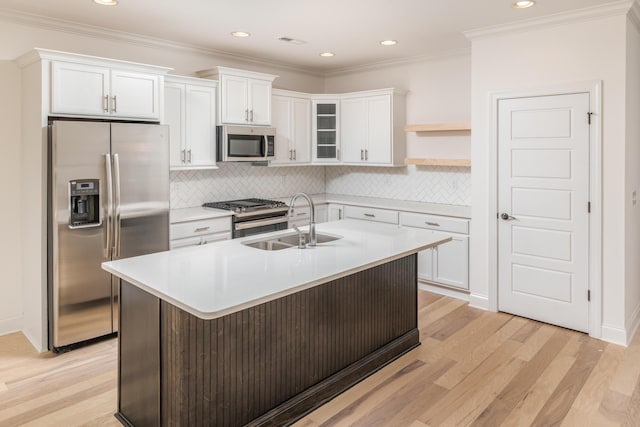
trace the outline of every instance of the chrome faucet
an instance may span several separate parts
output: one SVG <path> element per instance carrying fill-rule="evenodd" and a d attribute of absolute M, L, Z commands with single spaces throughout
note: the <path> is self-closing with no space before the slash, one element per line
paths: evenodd
<path fill-rule="evenodd" d="M 316 232 L 315 227 L 315 206 L 310 196 L 305 193 L 296 193 L 292 198 L 289 205 L 290 205 L 289 214 L 291 216 L 294 212 L 294 206 L 296 201 L 298 197 L 302 197 L 306 199 L 309 205 L 310 209 L 309 237 L 308 246 L 315 247 L 317 242 Z"/>

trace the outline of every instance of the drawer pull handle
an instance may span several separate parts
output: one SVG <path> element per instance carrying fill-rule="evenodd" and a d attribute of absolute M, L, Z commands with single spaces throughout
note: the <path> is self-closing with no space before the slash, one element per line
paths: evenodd
<path fill-rule="evenodd" d="M 195 229 L 194 232 L 200 232 L 205 231 L 210 229 L 210 226 L 206 226 L 208 227 L 200 227 Z"/>
<path fill-rule="evenodd" d="M 303 212 L 301 213 L 297 213 L 296 216 L 306 216 L 307 214 L 307 212 Z"/>
<path fill-rule="evenodd" d="M 432 226 L 434 226 L 439 227 L 440 225 L 439 223 L 431 222 L 427 222 L 429 221 L 425 222 L 425 224 Z"/>
<path fill-rule="evenodd" d="M 372 218 L 375 218 L 375 215 L 373 214 L 368 213 L 364 213 L 364 216 Z"/>

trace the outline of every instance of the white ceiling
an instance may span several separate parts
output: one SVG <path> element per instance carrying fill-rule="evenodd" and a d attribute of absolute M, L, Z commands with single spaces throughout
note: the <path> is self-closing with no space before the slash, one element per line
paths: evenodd
<path fill-rule="evenodd" d="M 142 35 L 229 53 L 280 63 L 305 69 L 326 72 L 357 66 L 418 56 L 433 56 L 469 48 L 470 43 L 461 32 L 474 29 L 536 18 L 553 14 L 610 3 L 612 0 L 537 0 L 537 4 L 530 9 L 516 10 L 511 7 L 512 0 L 237 0 L 123 0 L 115 7 L 100 6 L 89 0 L 0 0 L 0 9 L 6 9 L 124 32 Z M 302 45 L 293 45 L 277 40 L 280 35 L 307 41 Z M 250 38 L 239 39 L 229 36 L 233 30 L 242 30 L 252 33 Z M 397 46 L 385 47 L 378 43 L 385 38 L 398 40 Z M 320 58 L 319 52 L 333 51 L 337 55 L 332 58 Z"/>

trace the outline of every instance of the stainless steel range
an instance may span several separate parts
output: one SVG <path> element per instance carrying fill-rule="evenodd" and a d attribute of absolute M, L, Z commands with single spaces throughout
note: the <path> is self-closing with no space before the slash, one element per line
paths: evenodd
<path fill-rule="evenodd" d="M 264 199 L 251 198 L 238 200 L 204 203 L 203 207 L 234 211 L 232 234 L 233 238 L 245 237 L 256 234 L 288 229 L 288 213 L 289 207 L 283 202 Z"/>

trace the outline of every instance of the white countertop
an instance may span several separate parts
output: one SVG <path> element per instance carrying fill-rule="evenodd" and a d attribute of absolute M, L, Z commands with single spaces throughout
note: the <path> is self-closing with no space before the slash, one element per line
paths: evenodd
<path fill-rule="evenodd" d="M 343 220 L 316 225 L 318 232 L 344 236 L 336 241 L 319 244 L 316 248 L 300 249 L 296 247 L 274 251 L 266 251 L 243 245 L 242 242 L 260 240 L 266 237 L 286 233 L 282 231 L 159 253 L 102 263 L 103 269 L 180 308 L 202 319 L 213 319 L 290 294 L 304 289 L 391 261 L 450 240 L 449 236 L 432 231 L 357 220 Z"/>
<path fill-rule="evenodd" d="M 176 223 L 206 219 L 226 217 L 229 217 L 233 215 L 233 211 L 199 207 L 192 207 L 188 208 L 170 209 L 170 223 Z"/>

